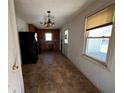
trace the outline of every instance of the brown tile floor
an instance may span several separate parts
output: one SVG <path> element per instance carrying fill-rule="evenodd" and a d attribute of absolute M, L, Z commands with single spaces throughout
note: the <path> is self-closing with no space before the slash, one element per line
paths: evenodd
<path fill-rule="evenodd" d="M 102 93 L 89 81 L 88 81 L 86 77 L 81 73 L 80 72 L 66 57 L 59 53 L 54 53 L 50 52 L 48 53 L 44 53 L 40 55 L 38 60 L 37 64 L 27 64 L 23 65 L 22 69 L 23 69 L 24 82 L 25 86 L 25 93 Z"/>

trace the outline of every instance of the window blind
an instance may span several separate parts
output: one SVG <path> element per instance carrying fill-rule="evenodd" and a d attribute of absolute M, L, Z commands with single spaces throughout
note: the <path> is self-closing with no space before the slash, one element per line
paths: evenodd
<path fill-rule="evenodd" d="M 87 16 L 86 25 L 86 30 L 98 27 L 104 25 L 112 23 L 114 14 L 114 5 L 112 5 L 96 13 L 95 14 L 88 17 Z"/>

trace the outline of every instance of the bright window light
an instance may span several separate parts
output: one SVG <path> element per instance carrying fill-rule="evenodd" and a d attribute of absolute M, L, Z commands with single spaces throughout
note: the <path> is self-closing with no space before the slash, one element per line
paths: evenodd
<path fill-rule="evenodd" d="M 37 42 L 37 33 L 35 33 L 35 39 Z"/>
<path fill-rule="evenodd" d="M 45 41 L 52 41 L 52 33 L 45 33 Z"/>
<path fill-rule="evenodd" d="M 68 30 L 65 30 L 64 37 L 64 43 L 67 44 L 68 44 Z"/>

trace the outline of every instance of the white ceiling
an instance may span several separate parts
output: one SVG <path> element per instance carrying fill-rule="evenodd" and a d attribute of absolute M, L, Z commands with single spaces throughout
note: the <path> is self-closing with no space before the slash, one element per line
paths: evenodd
<path fill-rule="evenodd" d="M 72 18 L 84 8 L 95 0 L 15 0 L 15 4 L 16 14 L 22 18 L 28 23 L 34 24 L 36 27 L 43 28 L 40 23 L 42 20 L 43 22 L 43 18 L 46 14 L 46 11 L 50 10 L 52 15 L 55 17 L 55 27 L 53 28 L 59 28 L 61 27 L 68 21 Z"/>

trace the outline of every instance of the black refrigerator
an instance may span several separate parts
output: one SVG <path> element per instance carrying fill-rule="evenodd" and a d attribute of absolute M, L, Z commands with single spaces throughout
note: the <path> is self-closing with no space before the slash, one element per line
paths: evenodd
<path fill-rule="evenodd" d="M 38 51 L 37 42 L 35 36 L 36 33 L 34 32 L 19 32 L 19 37 L 20 47 L 21 55 L 22 63 L 25 64 L 35 64 L 37 61 L 38 55 Z"/>

